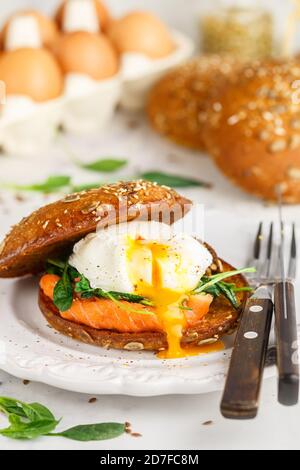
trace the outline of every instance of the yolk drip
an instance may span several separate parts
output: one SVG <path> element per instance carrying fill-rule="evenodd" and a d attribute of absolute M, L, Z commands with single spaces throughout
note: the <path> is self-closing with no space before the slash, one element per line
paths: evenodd
<path fill-rule="evenodd" d="M 165 359 L 170 358 L 179 358 L 222 349 L 222 343 L 212 345 L 204 347 L 200 347 L 182 348 L 181 341 L 186 322 L 184 312 L 180 307 L 182 303 L 187 297 L 183 287 L 182 290 L 173 290 L 163 286 L 162 273 L 161 265 L 165 262 L 170 255 L 168 246 L 162 244 L 136 239 L 137 240 L 130 239 L 128 243 L 127 256 L 128 268 L 129 274 L 134 285 L 136 293 L 147 298 L 151 299 L 154 303 L 159 320 L 167 336 L 168 349 L 158 353 L 158 357 Z M 146 264 L 151 258 L 151 283 L 137 274 L 143 271 L 140 267 L 143 263 Z"/>

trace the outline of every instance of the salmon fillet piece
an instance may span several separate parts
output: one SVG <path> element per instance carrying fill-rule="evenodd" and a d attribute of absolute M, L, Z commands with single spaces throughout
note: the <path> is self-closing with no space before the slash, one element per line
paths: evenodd
<path fill-rule="evenodd" d="M 155 311 L 155 307 L 146 306 L 136 303 L 121 301 L 118 304 L 109 299 L 94 298 L 86 299 L 75 298 L 72 305 L 69 310 L 63 312 L 59 312 L 62 318 L 97 329 L 116 330 L 123 333 L 136 333 L 146 331 L 163 331 L 163 328 Z M 196 324 L 208 313 L 213 297 L 208 294 L 204 294 L 191 296 L 185 305 L 192 310 L 184 310 L 184 312 L 187 328 Z M 52 274 L 45 274 L 40 281 L 40 287 L 46 296 L 53 300 L 53 294 L 56 283 L 59 281 L 60 277 Z"/>

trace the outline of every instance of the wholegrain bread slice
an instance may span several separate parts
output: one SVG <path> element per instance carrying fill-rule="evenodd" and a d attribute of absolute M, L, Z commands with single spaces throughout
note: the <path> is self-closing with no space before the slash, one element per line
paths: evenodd
<path fill-rule="evenodd" d="M 62 199 L 39 209 L 15 225 L 0 245 L 0 277 L 5 278 L 16 277 L 43 271 L 45 259 L 53 256 L 57 257 L 71 249 L 74 243 L 99 227 L 104 227 L 111 224 L 135 220 L 162 220 L 167 223 L 172 223 L 183 216 L 191 208 L 191 201 L 181 196 L 172 189 L 149 182 L 140 180 L 131 182 L 121 182 L 82 192 L 69 195 Z"/>
<path fill-rule="evenodd" d="M 47 321 L 53 328 L 61 333 L 79 341 L 101 347 L 129 350 L 150 350 L 157 351 L 167 348 L 167 342 L 166 333 L 157 331 L 136 333 L 122 333 L 117 331 L 107 330 L 100 330 L 64 319 L 60 315 L 52 300 L 48 297 L 40 289 L 39 294 L 39 306 Z M 194 326 L 184 331 L 182 339 L 182 347 L 186 346 L 201 345 L 207 343 L 214 342 L 230 331 L 235 329 L 241 312 L 240 309 L 235 309 L 228 300 L 221 296 L 214 299 L 207 314 Z M 233 270 L 235 268 L 223 261 L 215 258 L 212 267 L 217 266 L 215 273 L 221 269 L 225 271 Z M 239 287 L 248 286 L 244 276 L 238 275 L 227 279 L 233 282 Z M 242 303 L 246 293 L 238 293 L 239 299 Z"/>

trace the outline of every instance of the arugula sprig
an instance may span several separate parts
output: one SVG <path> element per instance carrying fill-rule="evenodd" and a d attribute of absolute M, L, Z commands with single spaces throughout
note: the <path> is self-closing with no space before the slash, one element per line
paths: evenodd
<path fill-rule="evenodd" d="M 94 297 L 110 299 L 117 303 L 122 300 L 133 303 L 138 303 L 147 306 L 151 306 L 154 304 L 148 299 L 139 295 L 128 293 L 123 293 L 112 291 L 106 291 L 100 288 L 92 288 L 88 279 L 77 271 L 74 267 L 70 266 L 67 261 L 52 259 L 47 259 L 46 272 L 59 275 L 61 278 L 57 283 L 54 290 L 54 296 L 53 301 L 56 307 L 61 311 L 66 311 L 71 307 L 73 300 L 73 292 L 86 299 Z M 140 310 L 139 313 L 148 313 L 150 312 Z"/>
<path fill-rule="evenodd" d="M 85 441 L 104 440 L 117 437 L 124 433 L 126 426 L 122 423 L 100 423 L 76 426 L 61 432 L 53 433 L 57 426 L 61 420 L 57 420 L 49 409 L 38 403 L 26 403 L 16 399 L 4 397 L 0 397 L 0 411 L 6 415 L 9 421 L 9 427 L 0 430 L 0 435 L 14 439 L 34 439 L 43 436 L 59 436 L 79 441 Z"/>
<path fill-rule="evenodd" d="M 200 281 L 198 285 L 192 292 L 192 294 L 208 293 L 215 297 L 222 295 L 227 298 L 234 307 L 235 308 L 239 308 L 239 302 L 236 296 L 236 292 L 247 291 L 253 290 L 249 287 L 238 287 L 233 283 L 224 282 L 224 279 L 240 274 L 247 273 L 255 272 L 255 268 L 250 267 L 238 270 L 234 270 L 216 274 L 211 276 L 203 276 Z"/>

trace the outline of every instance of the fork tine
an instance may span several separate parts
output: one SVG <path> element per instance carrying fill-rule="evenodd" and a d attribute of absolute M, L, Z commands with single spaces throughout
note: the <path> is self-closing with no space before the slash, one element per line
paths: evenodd
<path fill-rule="evenodd" d="M 259 276 L 259 271 L 261 270 L 260 261 L 261 249 L 262 245 L 263 233 L 263 222 L 260 222 L 258 228 L 254 243 L 253 250 L 252 258 L 249 261 L 249 265 L 255 267 L 256 271 L 256 272 L 252 273 L 247 276 L 249 281 L 255 283 L 257 280 Z"/>
<path fill-rule="evenodd" d="M 262 235 L 263 226 L 263 222 L 260 222 L 258 230 L 255 241 L 254 248 L 253 257 L 254 255 L 254 260 L 259 260 L 260 256 L 261 249 Z"/>
<path fill-rule="evenodd" d="M 269 278 L 270 276 L 271 264 L 272 260 L 273 242 L 273 222 L 271 222 L 270 225 L 268 240 L 267 251 L 266 273 L 266 278 Z"/>
<path fill-rule="evenodd" d="M 292 280 L 296 277 L 296 273 L 297 255 L 296 234 L 296 232 L 295 223 L 293 223 L 292 230 L 291 246 L 288 273 L 288 278 Z"/>

